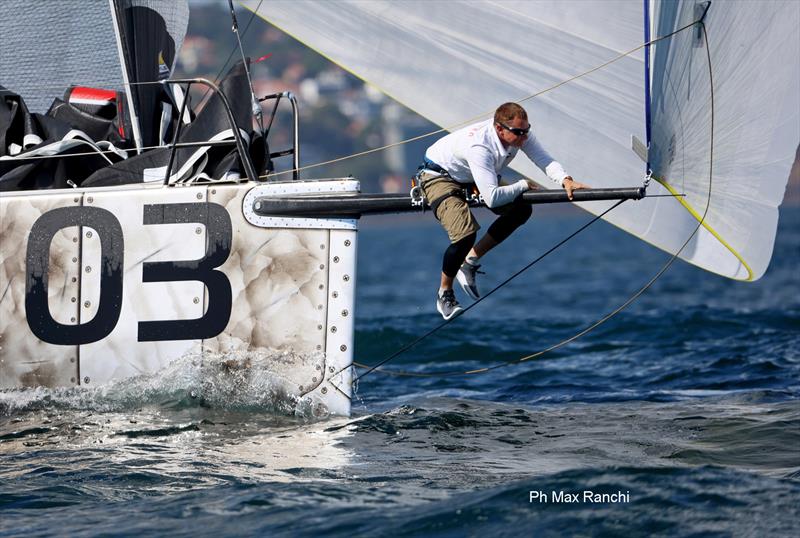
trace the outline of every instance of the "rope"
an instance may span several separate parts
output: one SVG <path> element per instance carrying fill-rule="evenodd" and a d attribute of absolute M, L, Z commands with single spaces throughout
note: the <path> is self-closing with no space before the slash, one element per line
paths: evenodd
<path fill-rule="evenodd" d="M 699 24 L 703 31 L 709 75 L 710 89 L 710 128 L 709 177 L 706 203 L 703 214 L 698 223 L 680 247 L 654 276 L 619 306 L 579 332 L 559 342 L 537 352 L 510 361 L 506 361 L 490 366 L 466 371 L 460 370 L 428 373 L 392 370 L 377 370 L 378 372 L 395 376 L 438 378 L 482 374 L 501 368 L 522 363 L 542 356 L 566 345 L 591 332 L 617 315 L 635 301 L 661 277 L 677 259 L 702 226 L 710 208 L 713 181 L 715 110 L 713 76 L 707 30 L 701 18 L 693 24 Z M 373 366 L 365 365 L 354 361 L 353 365 L 369 369 L 353 379 L 357 381 L 416 344 L 449 322 L 445 322 Z M 504 285 L 523 271 L 576 235 L 606 213 L 621 204 L 623 200 L 569 236 L 536 260 L 495 288 L 488 294 L 471 305 L 464 312 Z"/>
<path fill-rule="evenodd" d="M 332 164 L 382 151 L 409 143 L 466 126 L 493 114 L 494 111 L 486 111 L 461 122 L 436 130 L 404 140 L 383 146 L 341 157 L 292 169 L 260 176 L 259 179 L 269 179 L 284 174 L 298 172 Z M 703 17 L 670 33 L 653 39 L 623 53 L 597 66 L 559 82 L 551 86 L 517 100 L 520 103 L 533 99 L 567 84 L 604 68 L 648 46 L 673 36 L 701 22 Z"/>
<path fill-rule="evenodd" d="M 363 365 L 353 362 L 358 366 L 369 368 L 366 372 L 356 377 L 353 381 L 357 381 L 414 346 L 446 326 L 459 317 L 463 315 L 521 274 L 553 252 L 614 209 L 627 200 L 624 199 L 619 201 L 563 239 L 545 252 L 512 275 L 474 302 L 462 310 L 459 315 L 444 321 L 424 334 L 380 361 L 376 364 L 372 366 Z"/>
<path fill-rule="evenodd" d="M 276 178 L 281 175 L 293 173 L 333 164 L 379 152 L 451 131 L 455 129 L 469 125 L 492 114 L 494 111 L 486 111 L 460 122 L 426 133 L 390 144 L 340 157 L 278 172 L 262 175 L 256 179 L 267 180 Z M 701 22 L 703 17 L 670 33 L 653 39 L 627 51 L 601 64 L 537 92 L 518 99 L 519 103 L 531 100 L 571 82 L 604 68 L 648 46 L 673 36 Z M 99 152 L 87 152 L 64 155 L 59 155 L 28 157 L 32 159 L 60 158 L 93 155 Z M 167 145 L 162 146 L 153 146 L 141 148 L 141 150 L 147 150 L 171 147 Z M 158 84 L 162 82 L 140 82 L 138 83 L 129 83 L 129 85 Z M 244 32 L 245 34 L 249 26 L 249 22 Z M 235 52 L 235 47 L 231 54 Z"/>

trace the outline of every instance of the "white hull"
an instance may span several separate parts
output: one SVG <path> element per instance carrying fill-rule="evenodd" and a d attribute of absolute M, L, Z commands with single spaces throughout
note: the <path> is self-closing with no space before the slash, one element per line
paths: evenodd
<path fill-rule="evenodd" d="M 357 192 L 359 183 L 351 179 L 273 184 L 218 184 L 188 187 L 134 186 L 119 188 L 58 190 L 0 194 L 0 388 L 94 386 L 142 374 L 155 374 L 174 360 L 201 351 L 213 357 L 273 356 L 275 379 L 283 391 L 317 407 L 316 411 L 348 415 L 350 408 L 357 231 L 355 219 L 266 219 L 250 213 L 252 197 L 307 192 Z"/>

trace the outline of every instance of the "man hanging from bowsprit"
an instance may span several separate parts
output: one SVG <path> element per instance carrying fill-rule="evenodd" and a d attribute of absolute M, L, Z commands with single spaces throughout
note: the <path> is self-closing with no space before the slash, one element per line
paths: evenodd
<path fill-rule="evenodd" d="M 500 174 L 521 149 L 536 165 L 552 179 L 562 185 L 571 200 L 573 190 L 589 188 L 568 176 L 562 166 L 552 158 L 531 133 L 526 111 L 517 103 L 505 103 L 496 110 L 493 119 L 463 128 L 440 139 L 427 149 L 424 161 L 418 174 L 425 197 L 450 238 L 451 244 L 444 253 L 440 286 L 437 298 L 437 309 L 447 321 L 462 311 L 452 288 L 454 277 L 472 299 L 477 300 L 480 296 L 476 283 L 479 259 L 528 220 L 532 212 L 531 207 L 519 199 L 522 193 L 537 186 L 531 180 L 523 179 L 509 185 L 499 185 Z M 477 230 L 480 228 L 463 196 L 464 185 L 474 183 L 490 210 L 499 215 L 482 238 L 475 244 Z"/>

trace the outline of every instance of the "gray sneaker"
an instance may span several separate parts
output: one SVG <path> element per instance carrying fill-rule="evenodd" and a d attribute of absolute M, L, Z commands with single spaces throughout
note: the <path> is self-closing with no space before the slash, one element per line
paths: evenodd
<path fill-rule="evenodd" d="M 448 320 L 456 316 L 463 310 L 456 299 L 453 290 L 447 290 L 442 293 L 442 295 L 437 297 L 437 309 L 444 319 Z"/>
<path fill-rule="evenodd" d="M 456 276 L 457 281 L 468 296 L 474 300 L 478 300 L 480 297 L 476 282 L 476 274 L 485 274 L 481 271 L 479 271 L 480 265 L 474 265 L 465 261 L 460 268 Z"/>

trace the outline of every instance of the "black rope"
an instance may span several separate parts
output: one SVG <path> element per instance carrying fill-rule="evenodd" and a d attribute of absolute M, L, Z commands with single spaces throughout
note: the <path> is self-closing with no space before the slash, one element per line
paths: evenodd
<path fill-rule="evenodd" d="M 611 211 L 627 200 L 625 199 L 619 201 L 602 213 L 594 217 L 594 218 L 560 241 L 552 247 L 509 277 L 487 293 L 465 308 L 456 316 L 442 322 L 438 325 L 424 334 L 401 348 L 372 366 L 363 365 L 369 370 L 354 378 L 354 382 L 362 378 L 378 368 L 382 365 L 403 353 L 446 326 L 459 317 L 463 315 L 528 269 L 540 261 L 570 240 Z"/>
<path fill-rule="evenodd" d="M 691 25 L 682 28 L 682 30 L 697 23 L 702 28 L 707 56 L 710 88 L 710 124 L 709 177 L 707 197 L 703 214 L 693 230 L 681 246 L 655 275 L 636 292 L 619 306 L 584 329 L 572 336 L 535 353 L 514 360 L 502 362 L 491 366 L 465 371 L 461 370 L 429 373 L 419 372 L 377 370 L 388 375 L 414 377 L 448 377 L 480 374 L 520 363 L 537 358 L 566 345 L 589 333 L 615 316 L 630 305 L 657 281 L 679 257 L 682 252 L 694 237 L 704 223 L 710 207 L 713 182 L 715 111 L 713 76 L 707 30 L 703 21 L 708 9 L 707 7 L 701 18 Z M 607 213 L 621 204 L 622 200 L 577 230 L 532 262 L 465 309 L 462 314 L 490 295 L 602 217 Z M 353 364 L 359 367 L 368 368 L 366 372 L 354 378 L 354 383 L 412 347 L 440 329 L 456 318 L 451 318 L 384 359 L 373 366 L 364 365 L 354 361 Z"/>

